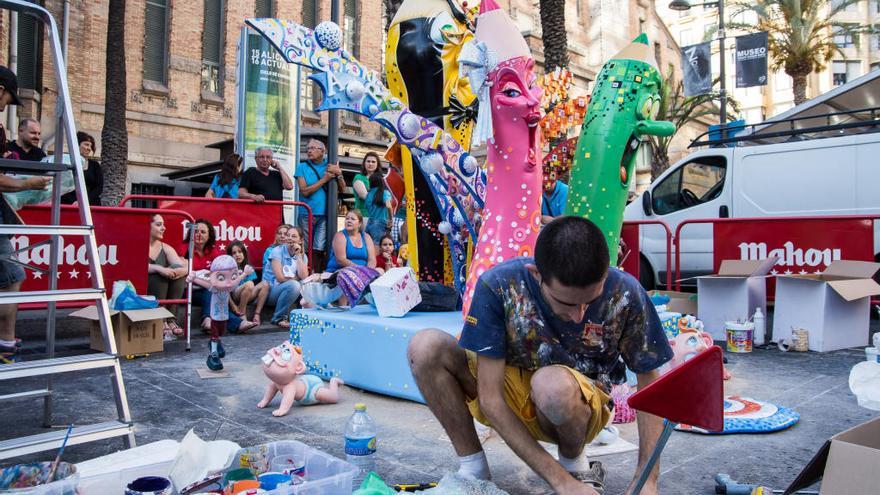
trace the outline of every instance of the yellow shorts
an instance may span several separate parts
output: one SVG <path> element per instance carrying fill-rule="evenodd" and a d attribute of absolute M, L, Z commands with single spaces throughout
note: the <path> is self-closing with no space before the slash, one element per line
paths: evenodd
<path fill-rule="evenodd" d="M 526 427 L 532 437 L 536 440 L 555 443 L 540 427 L 536 414 L 535 406 L 531 399 L 530 379 L 535 372 L 516 367 L 507 366 L 505 373 L 504 393 L 506 403 Z M 592 414 L 588 426 L 585 440 L 587 444 L 595 438 L 606 424 L 611 416 L 611 412 L 607 406 L 610 397 L 594 384 L 592 380 L 572 368 L 562 365 L 554 365 L 568 370 L 580 386 L 585 402 L 589 405 Z M 471 414 L 476 420 L 485 425 L 491 426 L 489 422 L 480 409 L 478 398 L 467 398 L 467 405 Z M 466 351 L 469 369 L 473 377 L 477 378 L 477 355 L 470 350 Z"/>

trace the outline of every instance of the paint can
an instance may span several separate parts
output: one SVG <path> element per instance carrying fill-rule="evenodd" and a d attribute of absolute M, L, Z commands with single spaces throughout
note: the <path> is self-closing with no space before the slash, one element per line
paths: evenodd
<path fill-rule="evenodd" d="M 128 484 L 125 491 L 125 495 L 171 495 L 173 487 L 172 482 L 167 478 L 156 476 L 148 476 L 139 478 Z"/>
<path fill-rule="evenodd" d="M 727 338 L 727 351 L 733 353 L 750 353 L 752 350 L 753 341 L 754 323 L 750 322 L 741 323 L 734 321 L 726 321 L 725 327 Z"/>

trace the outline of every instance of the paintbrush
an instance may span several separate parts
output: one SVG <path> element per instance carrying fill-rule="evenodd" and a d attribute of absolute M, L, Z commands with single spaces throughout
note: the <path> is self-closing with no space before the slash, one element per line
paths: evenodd
<path fill-rule="evenodd" d="M 70 435 L 73 428 L 73 424 L 70 424 L 68 428 L 64 439 L 57 455 L 55 459 L 52 464 L 49 474 L 47 478 L 47 484 L 53 482 L 54 480 L 57 469 L 60 463 L 61 457 L 68 441 Z"/>

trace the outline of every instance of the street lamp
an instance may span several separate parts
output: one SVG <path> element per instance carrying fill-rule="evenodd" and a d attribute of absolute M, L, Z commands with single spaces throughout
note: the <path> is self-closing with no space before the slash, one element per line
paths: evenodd
<path fill-rule="evenodd" d="M 724 132 L 727 121 L 727 103 L 726 80 L 725 41 L 725 31 L 724 2 L 722 0 L 693 4 L 687 0 L 674 0 L 669 3 L 670 10 L 683 11 L 687 11 L 693 7 L 702 6 L 714 6 L 718 8 L 719 20 L 718 26 L 720 62 L 720 90 L 719 92 L 720 108 L 721 134 L 722 138 L 726 137 Z"/>

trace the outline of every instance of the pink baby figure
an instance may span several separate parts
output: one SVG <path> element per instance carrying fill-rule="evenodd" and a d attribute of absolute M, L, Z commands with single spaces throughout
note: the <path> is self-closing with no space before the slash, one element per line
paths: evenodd
<path fill-rule="evenodd" d="M 339 399 L 338 387 L 344 384 L 343 380 L 335 377 L 330 379 L 329 386 L 317 375 L 305 374 L 306 367 L 303 361 L 301 348 L 286 342 L 281 345 L 270 349 L 263 357 L 263 370 L 270 382 L 267 386 L 263 399 L 257 404 L 257 408 L 266 408 L 279 391 L 282 395 L 281 405 L 271 413 L 277 417 L 286 415 L 294 404 L 304 406 L 322 403 L 335 404 Z"/>
<path fill-rule="evenodd" d="M 213 371 L 219 371 L 223 369 L 222 359 L 225 355 L 225 351 L 219 338 L 225 333 L 227 321 L 229 317 L 229 295 L 239 284 L 242 277 L 254 272 L 250 266 L 246 266 L 244 270 L 240 270 L 234 258 L 228 255 L 221 255 L 214 259 L 205 279 L 205 271 L 193 272 L 187 276 L 187 282 L 196 284 L 210 291 L 211 295 L 210 303 L 211 335 L 210 348 L 206 363 L 208 368 Z"/>

